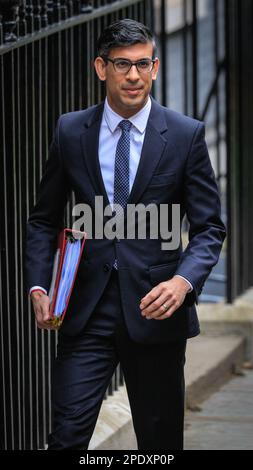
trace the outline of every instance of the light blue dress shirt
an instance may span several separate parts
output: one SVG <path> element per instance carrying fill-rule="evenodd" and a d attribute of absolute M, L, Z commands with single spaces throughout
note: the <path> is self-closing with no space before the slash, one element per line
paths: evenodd
<path fill-rule="evenodd" d="M 122 132 L 118 125 L 124 118 L 113 111 L 106 98 L 105 102 L 104 109 L 100 131 L 99 142 L 99 159 L 103 180 L 110 204 L 113 204 L 114 188 L 114 167 L 116 150 L 117 144 Z M 151 101 L 150 96 L 145 106 L 136 114 L 128 119 L 132 124 L 130 132 L 130 150 L 129 173 L 129 185 L 131 190 L 136 174 L 140 158 L 146 130 L 147 123 L 151 108 Z"/>

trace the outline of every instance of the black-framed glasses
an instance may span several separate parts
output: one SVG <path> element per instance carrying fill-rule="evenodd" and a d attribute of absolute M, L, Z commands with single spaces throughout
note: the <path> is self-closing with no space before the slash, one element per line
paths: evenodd
<path fill-rule="evenodd" d="M 127 59 L 120 58 L 112 59 L 111 59 L 107 57 L 103 57 L 103 60 L 106 62 L 110 61 L 113 65 L 114 69 L 117 73 L 128 74 L 132 66 L 136 66 L 139 73 L 150 73 L 154 67 L 155 59 L 146 58 L 133 62 Z"/>

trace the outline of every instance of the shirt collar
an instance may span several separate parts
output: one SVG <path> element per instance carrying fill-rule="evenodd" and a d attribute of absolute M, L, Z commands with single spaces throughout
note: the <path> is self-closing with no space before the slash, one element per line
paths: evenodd
<path fill-rule="evenodd" d="M 149 95 L 147 102 L 143 108 L 139 112 L 132 116 L 128 119 L 133 125 L 140 133 L 144 133 L 146 128 L 151 108 L 151 100 Z M 107 97 L 105 101 L 104 112 L 104 116 L 109 129 L 112 133 L 117 129 L 118 125 L 124 118 L 115 112 L 110 106 L 108 102 Z"/>

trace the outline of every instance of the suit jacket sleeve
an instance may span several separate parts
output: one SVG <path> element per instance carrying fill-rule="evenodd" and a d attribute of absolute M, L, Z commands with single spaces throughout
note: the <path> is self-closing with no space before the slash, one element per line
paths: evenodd
<path fill-rule="evenodd" d="M 191 305 L 195 302 L 198 303 L 198 296 L 201 292 L 205 281 L 214 265 L 217 263 L 222 246 L 223 241 L 226 235 L 225 228 L 220 216 L 221 211 L 218 190 L 213 169 L 210 160 L 205 140 L 205 129 L 203 123 L 199 123 L 194 135 L 190 151 L 187 159 L 184 182 L 183 195 L 183 201 L 190 227 L 189 230 L 189 243 L 182 256 L 179 265 L 175 274 L 183 276 L 191 282 L 193 286 L 193 291 L 187 295 L 185 300 L 186 304 Z"/>
<path fill-rule="evenodd" d="M 64 220 L 64 210 L 69 194 L 69 186 L 65 175 L 64 168 L 61 156 L 59 141 L 60 118 L 58 121 L 53 140 L 50 147 L 49 157 L 46 163 L 45 171 L 40 184 L 37 202 L 30 215 L 27 226 L 26 249 L 26 277 L 28 292 L 32 286 L 37 285 L 41 286 L 48 290 L 50 285 L 51 279 L 52 268 L 58 233 L 62 229 Z"/>

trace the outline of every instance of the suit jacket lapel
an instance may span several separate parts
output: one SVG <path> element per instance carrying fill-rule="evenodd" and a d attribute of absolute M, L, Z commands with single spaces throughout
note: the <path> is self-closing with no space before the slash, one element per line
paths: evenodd
<path fill-rule="evenodd" d="M 161 157 L 167 141 L 163 135 L 166 131 L 168 127 L 161 107 L 156 101 L 152 99 L 152 105 L 148 121 L 141 155 L 139 164 L 133 186 L 127 203 L 137 203 L 148 184 L 158 164 Z"/>
<path fill-rule="evenodd" d="M 107 193 L 105 188 L 102 176 L 99 160 L 98 150 L 99 146 L 99 135 L 102 118 L 103 115 L 104 103 L 99 104 L 94 111 L 89 120 L 85 124 L 85 132 L 81 136 L 81 141 L 83 153 L 84 160 L 89 174 L 90 179 L 92 183 L 96 194 L 104 196 L 104 201 L 105 205 L 109 204 Z"/>

